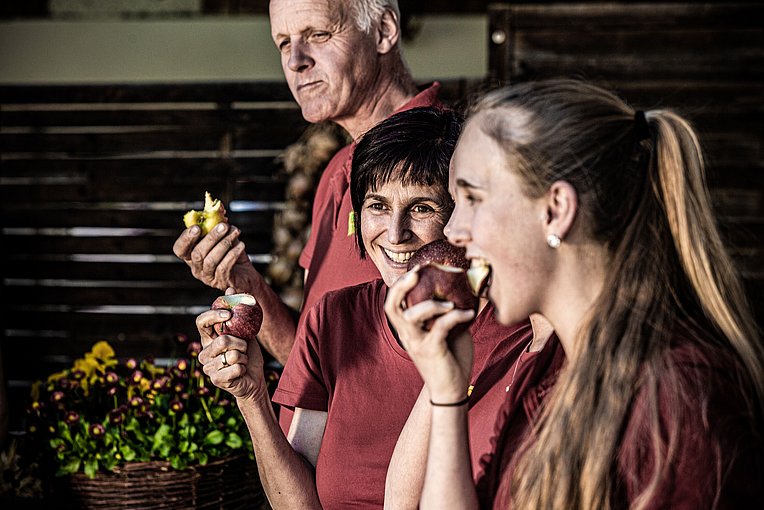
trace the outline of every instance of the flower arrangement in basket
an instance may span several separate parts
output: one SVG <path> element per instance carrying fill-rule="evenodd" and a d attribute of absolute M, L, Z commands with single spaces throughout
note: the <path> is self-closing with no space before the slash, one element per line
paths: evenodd
<path fill-rule="evenodd" d="M 132 358 L 120 364 L 110 344 L 102 340 L 69 368 L 33 385 L 27 420 L 28 443 L 35 445 L 36 463 L 52 472 L 41 475 L 52 496 L 78 508 L 197 508 L 223 504 L 227 508 L 250 508 L 264 501 L 248 431 L 236 405 L 225 392 L 211 385 L 202 371 L 197 358 L 202 346 L 195 341 L 187 347 L 188 357 L 178 359 L 171 364 L 161 365 L 149 358 L 139 361 Z M 277 371 L 268 371 L 266 379 L 272 391 L 278 378 Z"/>
<path fill-rule="evenodd" d="M 236 406 L 223 391 L 211 385 L 202 373 L 197 358 L 201 346 L 197 341 L 188 346 L 188 358 L 180 358 L 168 366 L 161 366 L 149 359 L 139 361 L 131 359 L 119 364 L 111 345 L 101 340 L 69 369 L 50 376 L 45 382 L 39 381 L 33 386 L 27 428 L 32 443 L 37 445 L 41 465 L 54 467 L 54 476 L 80 480 L 79 484 L 87 484 L 95 478 L 104 479 L 115 476 L 134 477 L 138 466 L 144 471 L 146 465 L 156 472 L 196 472 L 207 466 L 219 466 L 227 458 L 253 458 L 251 444 L 246 426 Z M 129 499 L 122 480 L 119 493 L 121 500 Z M 270 386 L 279 378 L 275 371 L 266 376 Z M 237 466 L 237 476 L 244 476 L 242 466 Z M 189 486 L 191 482 L 185 481 L 179 484 Z"/>
<path fill-rule="evenodd" d="M 58 476 L 82 472 L 92 478 L 98 471 L 109 471 L 123 463 L 157 460 L 167 460 L 173 469 L 179 470 L 194 464 L 206 464 L 209 460 L 241 452 L 252 452 L 247 430 L 237 407 L 217 388 L 211 387 L 201 372 L 196 357 L 201 348 L 198 342 L 191 343 L 188 349 L 189 358 L 180 358 L 171 366 L 158 366 L 150 359 L 139 361 L 131 359 L 120 365 L 111 346 L 101 340 L 69 369 L 50 376 L 45 383 L 39 382 L 33 386 L 29 413 L 28 432 L 44 440 L 37 443 L 55 459 Z"/>

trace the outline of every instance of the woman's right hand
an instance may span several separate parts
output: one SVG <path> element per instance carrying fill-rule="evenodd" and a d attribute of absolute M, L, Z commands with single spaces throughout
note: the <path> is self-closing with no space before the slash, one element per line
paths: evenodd
<path fill-rule="evenodd" d="M 256 340 L 249 341 L 230 335 L 217 335 L 214 330 L 215 324 L 224 322 L 230 318 L 230 312 L 226 310 L 209 310 L 197 316 L 196 323 L 201 339 L 202 349 L 198 356 L 198 360 L 202 364 L 204 373 L 208 376 L 214 385 L 231 393 L 235 397 L 241 399 L 255 399 L 268 396 L 267 388 L 263 370 L 264 362 L 260 346 Z"/>
<path fill-rule="evenodd" d="M 449 338 L 450 331 L 459 324 L 471 321 L 475 315 L 475 311 L 454 309 L 453 303 L 430 300 L 424 301 L 409 308 L 404 308 L 405 296 L 416 284 L 419 279 L 416 268 L 399 279 L 388 291 L 385 306 L 385 311 L 402 344 L 418 369 L 430 393 L 430 399 L 434 402 L 457 402 L 465 398 L 471 373 L 473 352 L 472 339 L 468 329 L 454 338 Z M 423 328 L 425 321 L 435 318 L 430 331 Z"/>

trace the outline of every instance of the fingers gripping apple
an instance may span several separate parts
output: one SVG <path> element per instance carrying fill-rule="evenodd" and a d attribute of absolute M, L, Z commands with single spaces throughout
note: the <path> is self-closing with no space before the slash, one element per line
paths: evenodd
<path fill-rule="evenodd" d="M 255 340 L 263 322 L 263 310 L 251 294 L 238 294 L 226 295 L 218 297 L 213 303 L 211 308 L 217 310 L 227 310 L 231 313 L 231 317 L 227 321 L 215 324 L 214 329 L 218 335 L 228 334 L 234 336 L 247 340 Z"/>
<path fill-rule="evenodd" d="M 186 213 L 183 218 L 184 225 L 188 228 L 194 225 L 199 225 L 203 236 L 207 234 L 219 223 L 223 222 L 228 223 L 225 207 L 221 201 L 212 197 L 209 192 L 205 192 L 205 205 L 202 211 L 191 210 Z"/>

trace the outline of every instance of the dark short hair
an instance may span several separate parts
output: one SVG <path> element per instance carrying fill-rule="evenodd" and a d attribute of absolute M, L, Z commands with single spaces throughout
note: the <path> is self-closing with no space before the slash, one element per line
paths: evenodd
<path fill-rule="evenodd" d="M 361 215 L 363 203 L 367 192 L 375 190 L 394 179 L 406 185 L 443 186 L 443 196 L 448 197 L 448 177 L 450 160 L 460 133 L 463 119 L 460 114 L 452 110 L 430 107 L 421 107 L 407 110 L 393 115 L 375 126 L 363 135 L 356 145 L 353 156 L 350 183 L 356 238 L 361 258 L 366 258 L 361 229 Z"/>

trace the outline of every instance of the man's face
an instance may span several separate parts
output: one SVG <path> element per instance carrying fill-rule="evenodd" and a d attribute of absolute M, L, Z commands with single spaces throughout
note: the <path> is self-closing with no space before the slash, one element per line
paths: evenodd
<path fill-rule="evenodd" d="M 338 121 L 355 116 L 372 86 L 379 67 L 374 31 L 367 35 L 359 31 L 340 0 L 270 0 L 270 19 L 272 38 L 281 55 L 281 64 L 290 89 L 306 120 L 313 123 L 328 120 Z"/>

